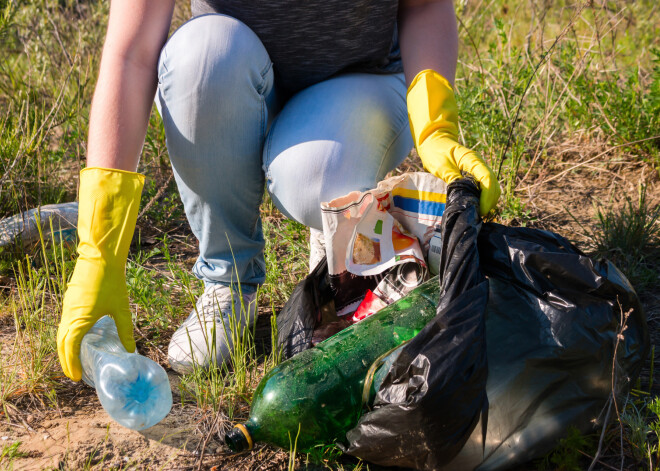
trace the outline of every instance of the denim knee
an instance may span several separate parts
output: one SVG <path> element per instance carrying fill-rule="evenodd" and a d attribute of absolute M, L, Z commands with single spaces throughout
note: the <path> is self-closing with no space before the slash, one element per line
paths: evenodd
<path fill-rule="evenodd" d="M 158 68 L 159 93 L 164 95 L 164 99 L 186 100 L 192 106 L 198 106 L 198 113 L 206 111 L 212 113 L 220 110 L 206 109 L 198 105 L 206 103 L 202 95 L 212 94 L 216 97 L 229 94 L 238 87 L 251 87 L 258 93 L 263 95 L 269 83 L 265 78 L 272 65 L 267 52 L 259 38 L 247 25 L 232 17 L 220 14 L 207 14 L 193 18 L 181 26 L 170 38 L 161 51 Z M 226 100 L 226 104 L 237 104 L 236 100 Z"/>
<path fill-rule="evenodd" d="M 412 147 L 405 98 L 406 88 L 403 75 L 346 74 L 312 86 L 293 97 L 285 106 L 271 127 L 264 151 L 264 167 L 267 177 L 267 187 L 275 204 L 287 216 L 315 229 L 322 229 L 320 204 L 356 190 L 362 191 L 372 188 L 391 170 L 401 163 Z"/>

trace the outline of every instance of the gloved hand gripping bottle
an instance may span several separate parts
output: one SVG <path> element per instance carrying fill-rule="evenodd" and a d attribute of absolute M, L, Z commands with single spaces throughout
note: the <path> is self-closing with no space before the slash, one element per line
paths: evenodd
<path fill-rule="evenodd" d="M 136 353 L 128 353 L 120 341 L 114 321 L 109 316 L 104 316 L 91 328 L 83 338 L 81 349 L 82 378 L 85 383 L 96 388 L 97 394 L 103 407 L 110 416 L 121 425 L 134 430 L 140 430 L 151 427 L 161 421 L 169 412 L 172 406 L 172 396 L 168 377 L 163 368 L 152 360 Z"/>
<path fill-rule="evenodd" d="M 100 401 L 111 417 L 124 426 L 137 430 L 149 427 L 161 420 L 171 408 L 172 400 L 167 377 L 164 370 L 147 358 L 129 353 L 135 350 L 132 320 L 125 277 L 125 266 L 137 218 L 144 176 L 134 172 L 111 168 L 89 167 L 81 170 L 78 212 L 78 259 L 63 300 L 62 314 L 57 335 L 58 355 L 64 374 L 76 382 L 84 376 L 85 382 L 96 387 Z"/>
<path fill-rule="evenodd" d="M 308 451 L 316 445 L 332 443 L 345 437 L 346 432 L 356 425 L 373 391 L 370 378 L 380 362 L 398 347 L 415 336 L 435 315 L 440 290 L 438 279 L 434 278 L 414 290 L 405 297 L 360 322 L 345 329 L 310 349 L 302 352 L 277 366 L 264 377 L 254 392 L 249 421 L 235 426 L 224 438 L 230 450 L 237 452 L 251 449 L 255 442 L 266 442 L 288 450 L 297 439 L 297 450 L 303 452 Z"/>

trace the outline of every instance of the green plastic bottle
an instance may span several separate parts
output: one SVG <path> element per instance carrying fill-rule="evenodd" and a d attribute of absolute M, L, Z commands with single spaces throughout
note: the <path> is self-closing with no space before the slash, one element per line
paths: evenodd
<path fill-rule="evenodd" d="M 301 353 L 275 367 L 261 381 L 254 393 L 250 416 L 247 422 L 235 426 L 226 436 L 225 442 L 232 451 L 239 452 L 251 449 L 255 442 L 265 442 L 286 449 L 292 447 L 297 438 L 297 451 L 307 452 L 316 445 L 333 443 L 338 440 L 343 440 L 347 431 L 354 427 L 362 413 L 365 378 L 376 361 L 416 335 L 435 316 L 439 293 L 439 281 L 435 278 L 421 285 L 403 298 L 362 321 L 343 330 L 312 348 Z"/>

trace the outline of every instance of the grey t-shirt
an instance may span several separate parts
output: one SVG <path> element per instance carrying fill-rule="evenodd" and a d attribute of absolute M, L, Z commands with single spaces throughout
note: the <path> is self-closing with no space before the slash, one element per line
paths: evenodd
<path fill-rule="evenodd" d="M 223 13 L 240 20 L 252 29 L 262 41 L 274 65 L 276 78 L 281 86 L 291 91 L 296 91 L 342 72 L 354 71 L 358 72 L 387 73 L 401 72 L 402 68 L 396 33 L 396 23 L 399 0 L 192 0 L 192 11 L 194 16 L 207 13 Z"/>

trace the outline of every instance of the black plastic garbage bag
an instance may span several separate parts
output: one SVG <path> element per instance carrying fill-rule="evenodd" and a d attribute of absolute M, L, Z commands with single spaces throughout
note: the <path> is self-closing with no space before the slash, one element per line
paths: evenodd
<path fill-rule="evenodd" d="M 553 448 L 571 425 L 583 431 L 593 429 L 614 389 L 624 393 L 639 372 L 648 352 L 649 341 L 645 317 L 635 292 L 623 275 L 608 261 L 592 261 L 562 237 L 548 232 L 525 228 L 512 228 L 490 223 L 481 225 L 476 213 L 478 202 L 473 184 L 461 180 L 450 185 L 443 225 L 443 251 L 441 265 L 441 297 L 436 318 L 414 339 L 391 355 L 372 407 L 347 435 L 347 452 L 377 464 L 427 469 L 506 469 L 542 455 Z M 323 269 L 303 282 L 309 288 L 286 306 L 278 323 L 311 326 L 317 321 L 324 301 Z M 303 329 L 289 329 L 285 342 L 301 345 L 312 336 Z"/>
<path fill-rule="evenodd" d="M 444 469 L 461 470 L 474 469 L 485 470 L 506 469 L 544 455 L 556 446 L 559 439 L 565 437 L 569 427 L 574 426 L 586 434 L 602 423 L 605 407 L 614 390 L 621 396 L 627 392 L 640 371 L 649 349 L 649 339 L 645 315 L 633 288 L 617 268 L 608 261 L 592 261 L 563 238 L 550 232 L 485 223 L 479 238 L 481 268 L 489 278 L 490 288 L 486 319 L 489 371 L 487 390 L 490 404 L 486 439 L 476 429 L 457 457 Z"/>
<path fill-rule="evenodd" d="M 314 329 L 323 317 L 323 313 L 330 311 L 334 314 L 334 308 L 328 274 L 327 259 L 324 257 L 310 274 L 295 287 L 291 296 L 277 317 L 278 343 L 282 349 L 283 356 L 287 359 L 294 355 L 312 347 L 312 338 Z"/>
<path fill-rule="evenodd" d="M 470 180 L 461 180 L 449 186 L 446 207 L 442 222 L 442 248 L 440 266 L 440 298 L 436 316 L 423 330 L 401 349 L 380 386 L 373 404 L 373 411 L 362 416 L 357 426 L 346 435 L 350 445 L 345 452 L 375 463 L 420 469 L 436 469 L 451 459 L 458 453 L 488 407 L 486 392 L 487 368 L 486 353 L 485 314 L 488 297 L 488 282 L 480 269 L 477 239 L 482 224 L 478 213 L 480 193 Z"/>

